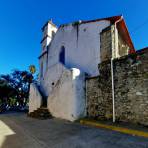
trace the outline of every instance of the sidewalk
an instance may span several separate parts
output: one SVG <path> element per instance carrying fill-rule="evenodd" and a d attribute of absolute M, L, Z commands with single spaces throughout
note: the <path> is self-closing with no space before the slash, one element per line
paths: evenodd
<path fill-rule="evenodd" d="M 148 138 L 148 129 L 147 127 L 135 125 L 127 123 L 118 123 L 120 122 L 114 123 L 110 121 L 99 121 L 88 119 L 82 119 L 81 118 L 80 123 L 84 125 L 93 126 L 98 128 L 102 128 L 115 131 L 120 132 L 126 134 L 128 134 L 134 136 L 138 136 Z"/>

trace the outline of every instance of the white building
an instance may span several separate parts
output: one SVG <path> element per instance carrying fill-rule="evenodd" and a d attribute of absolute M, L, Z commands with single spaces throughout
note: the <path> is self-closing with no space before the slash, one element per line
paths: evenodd
<path fill-rule="evenodd" d="M 85 81 L 85 76 L 93 77 L 99 75 L 98 64 L 103 61 L 108 60 L 112 58 L 117 58 L 124 55 L 128 54 L 128 50 L 134 48 L 125 23 L 122 16 L 116 16 L 112 17 L 94 20 L 88 21 L 80 21 L 68 24 L 62 25 L 58 28 L 50 21 L 45 24 L 42 29 L 43 33 L 43 38 L 41 42 L 42 46 L 41 54 L 39 58 L 40 68 L 40 92 L 35 85 L 31 85 L 30 95 L 29 112 L 32 112 L 41 106 L 42 96 L 38 93 L 42 92 L 42 95 L 46 96 L 47 100 L 47 107 L 52 115 L 56 117 L 66 119 L 72 121 L 85 116 L 86 112 Z"/>

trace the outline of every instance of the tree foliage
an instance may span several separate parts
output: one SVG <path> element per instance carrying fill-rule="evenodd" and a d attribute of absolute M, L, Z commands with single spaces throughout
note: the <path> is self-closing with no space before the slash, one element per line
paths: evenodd
<path fill-rule="evenodd" d="M 2 103 L 7 102 L 8 105 L 8 103 L 10 98 L 12 98 L 16 99 L 19 106 L 25 106 L 27 103 L 29 97 L 30 83 L 32 83 L 34 80 L 32 73 L 27 71 L 14 70 L 11 74 L 4 75 L 0 75 L 0 98 Z"/>
<path fill-rule="evenodd" d="M 15 90 L 11 85 L 9 85 L 5 79 L 0 79 L 0 97 L 1 99 L 9 97 L 11 97 L 15 96 L 16 91 Z"/>

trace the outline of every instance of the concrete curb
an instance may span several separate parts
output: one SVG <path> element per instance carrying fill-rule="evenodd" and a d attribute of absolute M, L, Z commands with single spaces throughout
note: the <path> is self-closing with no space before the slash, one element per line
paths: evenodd
<path fill-rule="evenodd" d="M 137 130 L 129 129 L 127 128 L 114 126 L 105 124 L 99 123 L 96 121 L 97 122 L 94 121 L 83 119 L 79 121 L 81 122 L 80 123 L 84 125 L 93 126 L 98 128 L 102 128 L 111 130 L 119 132 L 126 134 L 128 134 L 134 136 L 138 136 L 148 138 L 148 132 L 145 132 Z"/>

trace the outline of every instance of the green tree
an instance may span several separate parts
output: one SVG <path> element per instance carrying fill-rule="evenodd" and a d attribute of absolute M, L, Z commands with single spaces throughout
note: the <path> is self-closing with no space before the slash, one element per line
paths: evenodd
<path fill-rule="evenodd" d="M 30 83 L 33 83 L 31 82 L 35 81 L 32 73 L 27 71 L 14 70 L 11 74 L 3 75 L 0 76 L 0 94 L 2 94 L 1 97 L 2 102 L 4 102 L 4 98 L 8 98 L 6 100 L 10 100 L 10 97 L 16 99 L 20 106 L 25 106 L 27 103 L 29 97 Z M 8 102 L 10 101 L 6 101 Z"/>
<path fill-rule="evenodd" d="M 0 78 L 0 97 L 1 103 L 5 102 L 10 103 L 8 102 L 7 102 L 9 97 L 15 97 L 16 91 L 10 84 L 9 86 L 9 83 L 4 79 Z"/>

